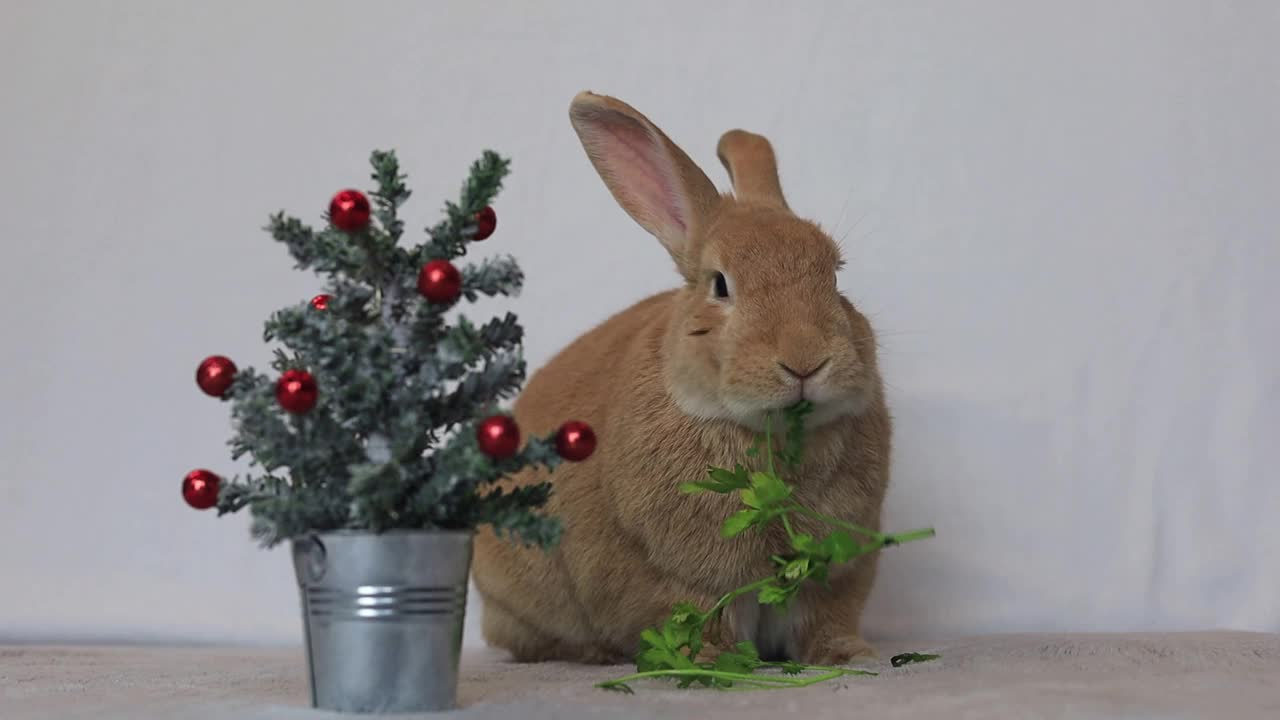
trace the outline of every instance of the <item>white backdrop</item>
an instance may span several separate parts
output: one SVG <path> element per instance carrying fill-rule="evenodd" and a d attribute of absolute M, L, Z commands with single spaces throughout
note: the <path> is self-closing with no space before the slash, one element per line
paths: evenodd
<path fill-rule="evenodd" d="M 413 228 L 430 223 L 486 146 L 514 156 L 514 173 L 497 206 L 500 230 L 484 249 L 517 254 L 530 280 L 518 301 L 533 366 L 606 315 L 676 281 L 666 255 L 613 204 L 576 143 L 565 110 L 582 88 L 619 95 L 650 115 L 723 185 L 713 148 L 721 131 L 739 125 L 774 138 L 789 201 L 842 239 L 851 261 L 841 281 L 881 331 L 898 433 L 888 526 L 937 525 L 938 539 L 887 553 L 867 622 L 870 635 L 1217 627 L 1280 631 L 1280 449 L 1280 288 L 1280 6 L 1266 2 L 544 2 L 6 2 L 0 27 L 0 319 L 4 333 L 0 465 L 0 639 L 294 642 L 301 636 L 287 552 L 263 552 L 248 540 L 246 520 L 188 511 L 177 493 L 182 473 L 201 465 L 229 472 L 227 407 L 199 395 L 191 380 L 197 360 L 216 351 L 262 367 L 261 322 L 272 309 L 311 295 L 316 287 L 259 228 L 281 207 L 315 222 L 334 189 L 366 183 L 368 151 L 396 147 L 411 177 Z"/>

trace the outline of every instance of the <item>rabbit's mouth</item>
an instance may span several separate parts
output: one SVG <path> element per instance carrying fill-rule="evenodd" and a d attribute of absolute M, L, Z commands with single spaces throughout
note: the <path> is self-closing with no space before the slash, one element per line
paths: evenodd
<path fill-rule="evenodd" d="M 776 367 L 759 367 L 756 375 L 745 382 L 733 382 L 726 378 L 715 384 L 674 373 L 667 375 L 667 387 L 669 396 L 683 413 L 694 419 L 705 421 L 729 421 L 757 432 L 763 432 L 768 418 L 802 401 L 814 404 L 814 410 L 806 422 L 806 427 L 817 427 L 847 417 L 860 415 L 870 408 L 874 386 L 860 382 L 831 363 L 821 364 L 810 372 L 797 373 Z"/>
<path fill-rule="evenodd" d="M 712 418 L 730 420 L 757 432 L 763 432 L 771 415 L 776 419 L 778 414 L 805 399 L 813 404 L 813 410 L 806 420 L 806 428 L 814 429 L 846 417 L 855 417 L 864 413 L 871 406 L 871 393 L 860 390 L 833 395 L 825 392 L 814 392 L 810 389 L 797 387 L 782 398 L 762 403 L 757 399 L 726 399 L 720 406 L 720 411 L 713 414 L 706 413 L 705 404 L 702 412 L 688 414 L 705 419 Z M 688 408 L 677 398 L 677 403 L 688 413 Z"/>

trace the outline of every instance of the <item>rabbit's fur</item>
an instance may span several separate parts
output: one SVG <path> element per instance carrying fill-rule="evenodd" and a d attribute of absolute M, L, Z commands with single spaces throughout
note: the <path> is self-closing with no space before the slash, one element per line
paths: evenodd
<path fill-rule="evenodd" d="M 802 465 L 784 475 L 798 504 L 878 531 L 889 471 L 891 424 L 877 367 L 876 343 L 869 323 L 836 288 L 839 248 L 817 225 L 792 215 L 781 192 L 771 145 L 762 137 L 735 129 L 722 136 L 717 153 L 732 177 L 734 196 L 722 196 L 703 172 L 646 117 L 615 98 L 581 92 L 571 103 L 570 118 L 591 161 L 620 205 L 668 250 L 684 280 L 684 286 L 643 300 L 572 342 L 531 378 L 515 407 L 516 420 L 527 435 L 547 435 L 568 417 L 590 423 L 599 435 L 599 448 L 586 462 L 562 465 L 552 474 L 530 469 L 502 483 L 554 482 L 549 510 L 566 526 L 560 546 L 549 552 L 509 544 L 485 528 L 477 538 L 473 577 L 483 598 L 483 633 L 489 644 L 508 649 L 520 660 L 630 661 L 642 630 L 662 621 L 677 601 L 690 600 L 705 608 L 727 591 L 773 573 L 770 556 L 788 552 L 782 529 L 721 539 L 721 523 L 741 505 L 736 495 L 682 495 L 677 485 L 704 477 L 708 466 L 730 467 L 743 460 L 767 414 L 806 398 L 814 403 Z M 859 619 L 875 575 L 874 553 L 833 569 L 829 588 L 805 587 L 784 612 L 758 606 L 753 596 L 742 596 L 726 613 L 717 642 L 751 639 L 767 655 L 818 664 L 842 663 L 873 652 L 860 636 Z M 820 536 L 830 529 L 800 516 L 795 530 Z M 717 272 L 723 272 L 729 298 L 717 297 Z"/>

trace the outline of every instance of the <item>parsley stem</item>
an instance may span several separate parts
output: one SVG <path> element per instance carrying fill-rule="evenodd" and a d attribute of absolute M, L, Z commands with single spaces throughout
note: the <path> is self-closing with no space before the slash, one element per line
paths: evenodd
<path fill-rule="evenodd" d="M 800 671 L 818 671 L 826 673 L 839 673 L 844 675 L 867 676 L 877 676 L 878 673 L 871 671 L 859 669 L 844 668 L 832 666 L 808 665 L 797 665 L 788 661 L 776 662 L 761 662 L 761 667 L 774 667 L 779 668 L 798 667 Z"/>
<path fill-rule="evenodd" d="M 799 505 L 789 506 L 786 510 L 799 513 L 852 532 L 860 534 L 877 540 L 883 542 L 887 536 L 881 533 L 819 513 Z"/>
<path fill-rule="evenodd" d="M 686 677 L 719 679 L 756 685 L 760 688 L 803 687 L 847 675 L 861 674 L 867 671 L 848 670 L 839 668 L 822 668 L 823 674 L 806 677 L 760 675 L 737 673 L 696 668 L 688 669 L 665 669 L 640 672 L 597 684 L 601 688 L 615 687 L 638 679 L 665 677 Z"/>
<path fill-rule="evenodd" d="M 779 516 L 786 532 L 789 538 L 794 542 L 796 537 L 787 512 L 782 512 Z"/>
<path fill-rule="evenodd" d="M 796 679 L 784 676 L 760 676 L 748 674 L 697 668 L 686 669 L 664 669 L 639 672 L 602 683 L 606 685 L 621 684 L 639 679 L 659 677 L 704 677 L 761 684 L 794 685 Z"/>
<path fill-rule="evenodd" d="M 724 692 L 745 692 L 805 687 L 841 677 L 864 674 L 875 675 L 875 673 L 867 673 L 834 669 L 833 671 L 805 678 L 797 678 L 791 684 L 763 684 L 752 687 L 739 687 L 717 688 Z"/>
<path fill-rule="evenodd" d="M 776 476 L 774 461 L 774 450 L 772 440 L 772 433 L 771 429 L 772 423 L 772 412 L 766 413 L 765 424 L 765 442 L 767 469 L 770 474 Z"/>
<path fill-rule="evenodd" d="M 887 534 L 878 532 L 822 514 L 799 505 L 785 507 L 785 511 L 799 513 L 855 533 L 872 538 L 878 542 L 882 547 L 934 537 L 937 532 L 932 528 L 925 528 L 901 533 Z M 781 516 L 786 524 L 786 516 L 784 512 Z"/>
<path fill-rule="evenodd" d="M 708 620 L 739 596 L 758 590 L 771 582 L 775 579 L 771 576 L 762 579 L 750 584 L 736 589 L 722 596 L 704 615 Z"/>
<path fill-rule="evenodd" d="M 925 528 L 906 532 L 887 535 L 885 537 L 886 544 L 897 544 L 935 537 L 936 533 L 935 528 Z"/>

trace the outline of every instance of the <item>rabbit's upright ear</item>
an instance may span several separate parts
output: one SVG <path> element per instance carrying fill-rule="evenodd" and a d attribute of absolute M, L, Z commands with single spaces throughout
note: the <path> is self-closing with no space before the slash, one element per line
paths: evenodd
<path fill-rule="evenodd" d="M 688 156 L 642 114 L 625 103 L 614 98 L 583 91 L 576 96 L 570 106 L 570 119 L 591 162 L 617 201 L 637 223 L 660 240 L 686 278 L 693 279 L 697 271 L 691 240 L 696 229 L 706 226 L 720 198 L 713 184 Z"/>
<path fill-rule="evenodd" d="M 730 175 L 736 197 L 741 200 L 784 209 L 788 209 L 780 184 L 774 152 L 768 140 L 762 136 L 738 129 L 727 131 L 720 139 L 717 148 L 718 157 Z"/>

